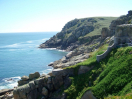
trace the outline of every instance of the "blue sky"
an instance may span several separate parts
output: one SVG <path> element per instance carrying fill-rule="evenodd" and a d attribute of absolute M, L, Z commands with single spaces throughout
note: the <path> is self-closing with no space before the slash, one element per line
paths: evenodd
<path fill-rule="evenodd" d="M 132 0 L 0 0 L 0 33 L 20 32 L 33 32 L 60 31 L 67 22 L 76 18 L 94 17 L 101 16 L 119 16 L 127 14 L 129 10 L 132 10 Z"/>

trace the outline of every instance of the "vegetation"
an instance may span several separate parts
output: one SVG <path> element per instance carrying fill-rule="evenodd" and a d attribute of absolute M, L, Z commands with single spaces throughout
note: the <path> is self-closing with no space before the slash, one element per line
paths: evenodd
<path fill-rule="evenodd" d="M 101 54 L 106 50 L 107 46 L 108 45 L 105 45 L 101 47 L 96 51 L 91 53 L 91 57 L 85 61 L 76 65 L 69 67 L 66 68 L 74 68 L 75 74 L 77 76 L 71 77 L 70 78 L 72 79 L 72 83 L 70 87 L 68 89 L 64 90 L 68 95 L 67 99 L 80 99 L 84 93 L 84 92 L 91 89 L 95 97 L 100 98 L 102 98 L 107 97 L 104 99 L 117 99 L 117 97 L 118 97 L 122 99 L 121 97 L 125 97 L 123 99 L 126 97 L 131 97 L 132 99 L 132 94 L 127 94 L 131 92 L 132 92 L 132 86 L 131 88 L 132 82 L 132 76 L 131 78 L 132 72 L 132 47 L 125 47 L 117 49 L 113 49 L 105 59 L 98 63 L 96 60 L 96 55 Z M 88 72 L 84 74 L 78 75 L 78 70 L 81 65 L 86 66 L 94 66 L 94 68 Z"/>
<path fill-rule="evenodd" d="M 105 27 L 109 28 L 109 26 L 112 20 L 116 20 L 118 18 L 116 17 L 95 17 L 94 19 L 98 22 L 93 25 L 95 27 L 94 31 L 90 32 L 89 34 L 85 35 L 85 37 L 90 36 L 96 35 L 100 35 L 102 28 Z"/>
<path fill-rule="evenodd" d="M 116 17 L 93 17 L 89 18 L 77 19 L 79 20 L 76 25 L 73 26 L 67 29 L 67 32 L 68 35 L 70 35 L 72 34 L 72 32 L 68 32 L 69 31 L 71 31 L 77 29 L 79 28 L 77 27 L 86 26 L 84 25 L 89 26 L 93 26 L 94 28 L 94 30 L 92 32 L 88 33 L 84 36 L 81 36 L 77 39 L 82 39 L 82 38 L 90 36 L 101 35 L 101 31 L 103 27 L 107 27 L 108 28 L 112 20 L 114 20 L 118 18 Z M 68 37 L 70 36 L 66 36 Z"/>

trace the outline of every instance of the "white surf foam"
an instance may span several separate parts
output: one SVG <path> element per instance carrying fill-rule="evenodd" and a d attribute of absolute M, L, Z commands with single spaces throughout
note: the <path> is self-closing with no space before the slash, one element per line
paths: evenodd
<path fill-rule="evenodd" d="M 20 44 L 16 43 L 14 44 L 13 44 L 5 46 L 3 47 L 10 48 L 14 48 L 20 46 L 18 45 Z"/>
<path fill-rule="evenodd" d="M 41 71 L 40 72 L 41 76 L 43 74 L 47 74 L 53 70 L 53 68 L 49 69 L 48 69 Z"/>
<path fill-rule="evenodd" d="M 33 43 L 33 41 L 27 41 L 27 43 Z"/>
<path fill-rule="evenodd" d="M 17 81 L 21 79 L 21 77 L 19 76 L 15 77 L 6 78 L 2 79 L 1 83 L 0 84 L 0 90 L 3 89 L 7 89 L 16 87 L 18 85 Z"/>

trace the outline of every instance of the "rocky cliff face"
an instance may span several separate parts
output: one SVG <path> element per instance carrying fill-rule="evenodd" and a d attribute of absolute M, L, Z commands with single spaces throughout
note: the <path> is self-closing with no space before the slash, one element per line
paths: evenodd
<path fill-rule="evenodd" d="M 112 21 L 109 27 L 110 31 L 110 35 L 114 35 L 115 34 L 115 30 L 117 25 L 126 24 L 132 24 L 131 22 L 132 20 L 132 11 L 128 11 L 128 14 L 126 15 L 121 16 L 117 19 Z"/>
<path fill-rule="evenodd" d="M 124 36 L 128 38 L 130 44 L 132 41 L 132 24 L 131 26 L 132 18 L 132 11 L 129 11 L 127 15 L 122 16 L 115 20 L 111 22 L 109 28 L 101 23 L 107 20 L 104 18 L 94 18 L 76 19 L 67 23 L 62 30 L 62 31 L 58 33 L 54 36 L 44 43 L 40 45 L 40 48 L 53 48 L 62 49 L 70 51 L 68 54 L 61 59 L 49 65 L 55 68 L 52 72 L 47 75 L 41 75 L 37 72 L 33 74 L 30 74 L 29 77 L 25 76 L 22 77 L 20 81 L 18 81 L 18 87 L 14 89 L 13 93 L 14 99 L 35 99 L 41 96 L 43 97 L 40 99 L 48 99 L 46 98 L 55 99 L 66 99 L 66 95 L 65 93 L 60 96 L 56 97 L 53 96 L 57 94 L 61 91 L 61 86 L 64 86 L 64 89 L 67 89 L 69 85 L 70 87 L 71 81 L 68 76 L 74 76 L 74 72 L 73 68 L 69 69 L 61 69 L 64 67 L 70 66 L 78 63 L 85 60 L 85 59 L 89 58 L 89 52 L 93 51 L 98 48 L 105 42 L 111 45 L 112 44 L 114 43 L 114 35 L 116 30 L 116 34 L 115 37 L 124 37 Z M 79 68 L 78 75 L 85 73 L 92 69 L 94 66 L 89 67 L 81 66 Z M 83 95 L 82 99 L 86 97 L 87 98 L 88 96 L 93 97 L 92 93 L 91 92 L 87 92 Z M 96 33 L 94 32 L 98 30 L 99 35 L 88 35 L 91 33 Z M 116 40 L 118 44 L 120 44 L 120 40 Z M 126 24 L 124 25 L 119 25 L 121 24 Z M 102 26 L 101 28 L 100 30 L 100 26 Z"/>
<path fill-rule="evenodd" d="M 55 48 L 64 50 L 67 49 L 68 46 L 72 45 L 72 43 L 76 44 L 73 46 L 75 48 L 81 43 L 77 42 L 79 37 L 84 36 L 94 30 L 94 28 L 92 24 L 96 22 L 97 21 L 90 19 L 92 20 L 87 20 L 87 21 L 89 25 L 85 24 L 83 26 L 81 20 L 75 19 L 75 20 L 68 22 L 64 27 L 61 32 L 58 33 L 49 40 L 44 43 L 40 45 L 40 48 Z"/>
<path fill-rule="evenodd" d="M 58 33 L 51 38 L 47 41 L 39 46 L 41 47 L 39 48 L 55 48 L 63 50 L 71 51 L 79 46 L 83 44 L 92 42 L 93 38 L 97 39 L 96 36 L 92 35 L 90 36 L 86 36 L 90 33 L 98 29 L 100 29 L 100 26 L 102 26 L 106 23 L 100 24 L 99 22 L 103 22 L 108 21 L 107 17 L 106 19 L 104 18 L 86 18 L 84 19 L 75 19 L 69 22 L 63 27 L 62 31 Z M 114 19 L 116 18 L 110 18 L 109 17 L 109 22 L 107 22 L 107 24 L 110 24 L 110 22 Z M 99 31 L 98 35 L 102 34 Z M 95 37 L 90 37 L 93 36 Z"/>
<path fill-rule="evenodd" d="M 122 24 L 124 25 L 119 25 L 116 27 L 115 34 L 116 32 L 114 42 L 115 43 L 119 45 L 123 45 L 130 44 L 131 46 L 132 42 L 132 24 Z"/>
<path fill-rule="evenodd" d="M 39 46 L 42 48 L 50 48 L 54 47 L 58 49 L 63 49 L 69 51 L 73 51 L 69 53 L 61 59 L 54 62 L 48 65 L 51 66 L 54 68 L 63 68 L 69 66 L 74 65 L 78 63 L 83 61 L 89 57 L 89 53 L 100 47 L 104 42 L 109 43 L 110 47 L 114 42 L 114 37 L 112 37 L 115 33 L 116 27 L 121 24 L 130 23 L 131 25 L 132 17 L 132 11 L 129 11 L 127 15 L 124 15 L 118 18 L 117 19 L 112 21 L 109 27 L 109 29 L 106 25 L 103 26 L 102 21 L 103 22 L 107 20 L 104 18 L 92 18 L 80 19 L 76 19 L 67 23 L 62 30 L 62 31 L 57 34 L 49 40 Z M 97 29 L 100 33 L 100 35 L 89 35 L 92 31 L 94 34 Z M 97 28 L 101 28 L 98 25 L 99 23 L 101 27 L 102 25 L 101 30 L 100 30 Z M 100 23 L 101 20 L 101 25 Z M 113 38 L 110 38 L 111 37 Z"/>

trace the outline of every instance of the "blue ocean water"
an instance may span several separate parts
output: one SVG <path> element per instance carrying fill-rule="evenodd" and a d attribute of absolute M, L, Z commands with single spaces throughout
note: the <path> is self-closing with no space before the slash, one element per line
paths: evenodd
<path fill-rule="evenodd" d="M 38 32 L 39 33 L 0 33 L 0 89 L 12 88 L 15 86 L 17 86 L 17 82 L 20 78 L 21 76 L 26 75 L 27 75 L 28 77 L 29 73 L 33 73 L 37 71 L 41 74 L 45 73 L 46 74 L 52 70 L 52 68 L 46 65 L 50 64 L 49 63 L 59 59 L 66 55 L 66 52 L 57 50 L 49 49 L 39 49 L 38 47 L 39 45 L 47 40 L 55 34 L 57 33 L 55 32 L 42 33 Z"/>

